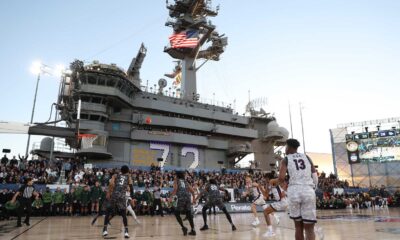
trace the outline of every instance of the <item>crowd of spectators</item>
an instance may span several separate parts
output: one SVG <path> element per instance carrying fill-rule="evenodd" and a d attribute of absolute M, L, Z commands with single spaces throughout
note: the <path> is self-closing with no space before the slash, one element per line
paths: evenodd
<path fill-rule="evenodd" d="M 85 215 L 95 213 L 99 211 L 98 207 L 104 199 L 104 190 L 112 176 L 118 172 L 118 168 L 89 168 L 85 169 L 82 161 L 71 159 L 64 161 L 30 160 L 19 156 L 19 160 L 15 156 L 10 160 L 5 156 L 1 159 L 0 170 L 0 184 L 7 184 L 24 183 L 26 178 L 32 178 L 36 184 L 49 184 L 58 183 L 61 177 L 65 177 L 64 184 L 69 185 L 70 191 L 59 189 L 52 193 L 49 189 L 40 191 L 40 197 L 33 202 L 34 215 Z M 390 195 L 383 186 L 379 188 L 375 187 L 366 192 L 335 194 L 333 189 L 348 189 L 350 184 L 346 181 L 341 181 L 333 174 L 327 175 L 323 171 L 319 175 L 319 181 L 317 193 L 317 207 L 321 209 L 332 209 L 349 207 L 358 208 L 381 206 L 400 206 L 400 191 Z M 173 186 L 175 172 L 171 171 L 162 171 L 157 167 L 153 165 L 148 170 L 131 169 L 130 172 L 133 182 L 134 189 L 139 190 L 134 192 L 135 210 L 139 215 L 143 214 L 154 215 L 156 210 L 153 206 L 154 201 L 153 186 L 160 186 L 166 190 L 161 195 L 163 208 L 166 213 L 172 212 L 172 204 L 169 197 L 169 191 Z M 195 171 L 189 172 L 187 180 L 197 189 L 210 179 L 215 179 L 222 187 L 232 189 L 235 202 L 251 202 L 251 196 L 244 196 L 242 193 L 245 187 L 245 178 L 248 172 L 233 171 L 220 171 L 202 172 Z M 277 177 L 275 173 L 252 172 L 253 180 L 264 186 L 270 179 Z M 0 192 L 0 205 L 2 206 L 11 199 L 14 192 L 3 188 Z"/>
<path fill-rule="evenodd" d="M 359 187 L 350 187 L 347 180 L 343 181 L 339 180 L 332 172 L 328 177 L 323 171 L 319 175 L 319 180 L 317 192 L 317 207 L 320 209 L 327 209 L 362 208 L 381 208 L 391 206 L 400 206 L 400 191 L 397 191 L 392 194 L 382 185 L 381 187 L 375 186 L 371 188 L 362 189 Z M 347 190 L 351 189 L 354 191 L 344 192 L 346 191 L 335 192 L 335 189 L 340 189 Z"/>

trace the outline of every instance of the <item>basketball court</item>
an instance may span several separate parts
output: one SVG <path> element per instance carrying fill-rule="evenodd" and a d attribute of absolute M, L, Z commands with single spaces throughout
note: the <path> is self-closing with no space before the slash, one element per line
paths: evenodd
<path fill-rule="evenodd" d="M 228 240 L 237 239 L 267 239 L 262 236 L 266 230 L 265 220 L 258 228 L 253 228 L 250 224 L 253 219 L 251 214 L 232 214 L 233 220 L 238 229 L 236 232 L 232 232 L 228 223 L 224 215 L 220 214 L 209 216 L 209 224 L 210 230 L 201 233 L 199 230 L 203 223 L 202 217 L 198 214 L 195 218 L 197 236 L 182 236 L 182 232 L 174 216 L 158 217 L 140 217 L 142 224 L 137 226 L 129 217 L 129 228 L 131 239 L 138 239 L 142 240 L 155 239 L 173 240 L 186 239 L 224 239 Z M 344 240 L 374 240 L 379 239 L 381 240 L 400 239 L 400 209 L 394 208 L 392 209 L 366 210 L 330 210 L 318 211 L 318 221 L 319 226 L 323 227 L 325 234 L 325 239 Z M 96 225 L 90 226 L 91 217 L 50 217 L 48 218 L 33 218 L 30 227 L 15 228 L 16 221 L 6 221 L 0 222 L 0 239 L 5 240 L 12 239 L 16 239 L 20 240 L 25 239 L 35 240 L 54 239 L 101 239 L 102 225 L 103 218 L 99 219 Z M 292 222 L 288 217 L 286 213 L 279 213 L 281 221 L 278 227 L 273 226 L 278 236 L 268 239 L 281 239 L 290 240 L 294 239 L 294 226 Z M 109 229 L 109 235 L 106 239 L 123 239 L 122 222 L 121 217 L 115 217 L 112 221 L 112 225 Z M 187 220 L 184 225 L 189 226 Z"/>

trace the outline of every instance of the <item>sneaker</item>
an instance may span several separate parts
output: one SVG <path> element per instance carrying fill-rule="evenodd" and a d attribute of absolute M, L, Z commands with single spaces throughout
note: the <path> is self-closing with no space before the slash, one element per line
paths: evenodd
<path fill-rule="evenodd" d="M 125 231 L 124 236 L 124 238 L 130 238 L 128 231 Z"/>
<path fill-rule="evenodd" d="M 276 214 L 274 214 L 274 218 L 276 222 L 277 226 L 278 225 L 280 224 L 280 217 Z"/>
<path fill-rule="evenodd" d="M 28 226 L 30 226 L 30 223 L 26 221 L 23 222 Z"/>
<path fill-rule="evenodd" d="M 188 235 L 195 236 L 196 236 L 196 232 L 192 229 L 189 233 Z"/>
<path fill-rule="evenodd" d="M 314 230 L 319 239 L 322 240 L 324 239 L 324 233 L 323 228 L 319 227 L 316 226 Z"/>
<path fill-rule="evenodd" d="M 208 226 L 209 225 L 204 225 L 201 229 L 200 227 L 200 231 L 204 231 L 209 229 Z"/>
<path fill-rule="evenodd" d="M 258 219 L 256 219 L 252 222 L 252 226 L 256 227 L 257 226 L 261 223 L 260 222 Z"/>
<path fill-rule="evenodd" d="M 232 224 L 232 231 L 236 231 L 238 229 L 235 227 L 236 226 Z"/>
<path fill-rule="evenodd" d="M 94 218 L 91 223 L 92 226 L 96 223 L 97 219 L 98 218 Z"/>
<path fill-rule="evenodd" d="M 109 231 L 105 230 L 103 232 L 103 237 L 104 237 L 108 236 L 108 232 Z"/>
<path fill-rule="evenodd" d="M 188 232 L 188 229 L 185 227 L 182 228 L 183 234 L 185 236 L 186 236 Z"/>
<path fill-rule="evenodd" d="M 272 231 L 268 231 L 262 236 L 267 238 L 276 236 L 276 234 Z"/>

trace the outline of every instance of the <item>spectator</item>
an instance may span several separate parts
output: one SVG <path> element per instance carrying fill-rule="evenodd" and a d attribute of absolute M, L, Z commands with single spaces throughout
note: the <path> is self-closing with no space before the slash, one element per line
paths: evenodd
<path fill-rule="evenodd" d="M 82 191 L 80 199 L 81 199 L 81 214 L 84 216 L 86 216 L 88 212 L 88 209 L 90 201 L 90 188 L 89 186 L 85 186 Z"/>
<path fill-rule="evenodd" d="M 50 187 L 47 187 L 45 192 L 42 194 L 43 204 L 43 212 L 45 216 L 49 216 L 51 215 L 51 211 L 52 203 L 53 196 L 49 188 Z"/>
<path fill-rule="evenodd" d="M 147 214 L 150 215 L 152 211 L 153 199 L 154 199 L 148 187 L 146 187 L 146 188 L 142 195 L 142 210 L 143 214 Z"/>
<path fill-rule="evenodd" d="M 72 195 L 73 191 L 67 192 L 67 190 L 66 188 L 64 192 L 65 198 L 65 202 L 64 207 L 65 205 L 64 211 L 67 216 L 72 216 L 73 212 L 73 197 Z"/>
<path fill-rule="evenodd" d="M 65 192 L 61 191 L 60 187 L 57 187 L 56 191 L 55 192 L 52 197 L 53 197 L 53 214 L 56 215 L 61 215 L 63 214 L 64 204 L 65 198 L 64 193 Z"/>
<path fill-rule="evenodd" d="M 37 197 L 39 198 L 36 198 L 32 204 L 33 211 L 33 215 L 36 216 L 42 216 L 43 214 L 43 202 L 41 198 L 42 197 Z"/>
<path fill-rule="evenodd" d="M 63 168 L 65 172 L 65 176 L 68 177 L 69 177 L 71 170 L 71 166 L 72 168 L 71 163 L 71 159 L 68 160 L 68 161 L 64 163 Z"/>
<path fill-rule="evenodd" d="M 98 181 L 96 181 L 95 184 L 96 185 L 91 188 L 90 196 L 92 205 L 91 203 L 92 210 L 91 208 L 91 212 L 93 213 L 99 213 L 99 206 L 101 199 L 102 194 L 102 190 L 100 186 L 100 182 Z"/>
<path fill-rule="evenodd" d="M 6 155 L 6 153 L 1 160 L 1 164 L 4 166 L 6 166 L 7 165 L 9 160 Z"/>
<path fill-rule="evenodd" d="M 16 156 L 13 156 L 13 157 L 10 161 L 9 163 L 11 167 L 18 166 L 18 159 L 17 161 Z"/>

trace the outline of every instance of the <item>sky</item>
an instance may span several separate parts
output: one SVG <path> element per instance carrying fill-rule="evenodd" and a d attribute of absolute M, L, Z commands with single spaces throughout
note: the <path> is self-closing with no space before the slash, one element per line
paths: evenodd
<path fill-rule="evenodd" d="M 269 0 L 223 1 L 219 0 L 214 5 L 220 4 L 220 14 L 212 20 L 219 32 L 227 34 L 229 43 L 219 62 L 208 62 L 198 73 L 198 90 L 201 96 L 212 100 L 214 92 L 216 100 L 233 103 L 236 99 L 236 110 L 243 114 L 250 90 L 251 99 L 267 97 L 269 102 L 263 109 L 274 114 L 280 125 L 290 129 L 288 105 L 292 105 L 293 137 L 302 139 L 299 112 L 299 101 L 304 105 L 303 114 L 306 152 L 331 153 L 329 129 L 343 123 L 400 116 L 397 109 L 400 102 L 396 92 L 400 87 L 400 74 L 398 65 L 400 61 L 400 1 L 394 0 L 371 1 L 365 0 L 310 1 L 306 0 L 279 1 Z M 29 123 L 36 77 L 28 71 L 32 62 L 39 59 L 44 63 L 51 66 L 62 64 L 66 66 L 76 58 L 88 62 L 95 60 L 105 63 L 114 63 L 126 69 L 143 41 L 149 51 L 142 67 L 141 78 L 153 85 L 174 67 L 173 59 L 163 52 L 172 30 L 164 25 L 169 16 L 163 0 L 134 1 L 76 0 L 63 1 L 45 0 L 30 1 L 14 0 L 0 1 L 0 90 L 0 120 Z M 46 75 L 41 78 L 34 121 L 39 122 L 49 119 L 50 105 L 56 100 L 59 81 L 58 77 Z M 0 135 L 0 148 L 12 148 L 12 155 L 25 152 L 27 135 Z M 33 137 L 33 142 L 39 142 L 41 137 Z"/>

